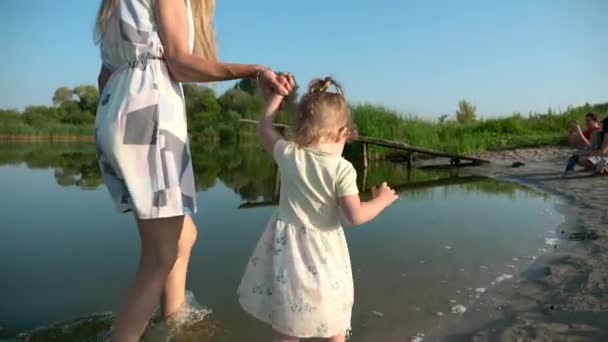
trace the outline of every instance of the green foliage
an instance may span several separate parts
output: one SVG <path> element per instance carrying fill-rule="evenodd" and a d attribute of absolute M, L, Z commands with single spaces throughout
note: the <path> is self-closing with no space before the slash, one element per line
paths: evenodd
<path fill-rule="evenodd" d="M 456 113 L 456 117 L 459 123 L 463 124 L 467 124 L 472 123 L 476 121 L 476 107 L 469 102 L 465 100 L 461 100 L 458 105 L 459 107 Z"/>
<path fill-rule="evenodd" d="M 242 117 L 254 119 L 258 117 L 264 105 L 264 101 L 262 97 L 258 95 L 253 95 L 243 90 L 237 89 L 230 89 L 223 94 L 223 95 L 219 97 L 218 101 L 223 111 L 231 110 L 239 113 Z"/>
<path fill-rule="evenodd" d="M 259 92 L 258 91 L 257 81 L 251 78 L 245 78 L 240 80 L 234 85 L 233 89 L 245 91 L 251 95 L 255 95 Z"/>
<path fill-rule="evenodd" d="M 52 99 L 54 105 L 60 106 L 68 102 L 73 100 L 73 97 L 74 93 L 71 88 L 65 87 L 59 87 L 55 92 Z"/>
<path fill-rule="evenodd" d="M 87 112 L 91 114 L 96 113 L 97 107 L 99 100 L 99 93 L 97 88 L 91 85 L 81 85 L 74 88 L 73 91 L 74 95 L 77 97 L 77 101 L 79 108 L 82 112 Z"/>
<path fill-rule="evenodd" d="M 66 114 L 62 120 L 62 122 L 69 124 L 76 125 L 90 125 L 94 123 L 95 119 L 94 115 L 91 112 L 73 111 Z"/>
<path fill-rule="evenodd" d="M 29 106 L 24 109 L 23 115 L 23 120 L 28 124 L 35 127 L 38 126 L 43 126 L 51 122 L 61 122 L 63 116 L 63 112 L 59 111 L 52 107 L 40 106 Z"/>
<path fill-rule="evenodd" d="M 565 142 L 565 138 L 568 127 L 573 120 L 583 121 L 586 113 L 593 111 L 603 114 L 608 112 L 608 103 L 576 107 L 570 107 L 560 114 L 539 114 L 535 113 L 525 117 L 518 113 L 502 118 L 494 118 L 463 124 L 457 122 L 445 120 L 439 124 L 417 118 L 404 117 L 395 112 L 379 106 L 361 105 L 353 108 L 354 116 L 360 135 L 370 136 L 400 141 L 413 145 L 427 147 L 451 152 L 470 153 L 486 150 L 559 144 Z M 368 152 L 371 158 L 381 158 L 397 153 L 387 149 L 370 146 Z M 357 146 L 350 146 L 351 153 L 356 154 Z"/>
<path fill-rule="evenodd" d="M 436 121 L 404 116 L 384 107 L 366 104 L 353 107 L 353 113 L 360 135 L 396 140 L 413 145 L 454 152 L 469 153 L 486 150 L 563 143 L 568 126 L 575 120 L 583 122 L 586 113 L 593 111 L 603 115 L 608 112 L 608 103 L 592 105 L 588 103 L 579 107 L 569 107 L 564 111 L 550 108 L 547 113 L 531 113 L 527 117 L 517 113 L 507 117 L 477 120 L 476 107 L 463 99 L 459 104 L 455 120 L 449 120 L 447 115 L 443 115 Z M 191 142 L 217 143 L 233 145 L 244 139 L 257 139 L 252 126 L 239 123 L 240 118 L 257 119 L 263 107 L 264 100 L 254 80 L 242 80 L 218 97 L 212 88 L 190 84 L 183 84 Z M 62 87 L 56 90 L 53 96 L 54 107 L 40 106 L 31 106 L 20 112 L 13 110 L 0 110 L 0 135 L 58 135 L 71 136 L 92 135 L 94 119 L 99 95 L 94 86 L 80 85 L 73 89 Z M 298 97 L 297 90 L 287 98 L 277 117 L 277 122 L 288 123 L 296 110 Z M 380 158 L 397 155 L 401 152 L 370 146 L 368 152 L 371 158 Z M 360 155 L 358 146 L 354 144 L 348 147 L 347 154 L 354 156 Z"/>
<path fill-rule="evenodd" d="M 220 143 L 225 144 L 236 144 L 238 141 L 238 135 L 237 133 L 232 126 L 224 124 L 219 125 L 219 137 Z"/>

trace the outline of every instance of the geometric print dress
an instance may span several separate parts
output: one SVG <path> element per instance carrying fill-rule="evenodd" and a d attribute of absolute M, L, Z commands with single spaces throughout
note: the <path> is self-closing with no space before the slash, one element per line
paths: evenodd
<path fill-rule="evenodd" d="M 184 96 L 181 84 L 173 80 L 163 59 L 163 49 L 155 21 L 154 0 L 120 0 L 101 41 L 101 54 L 103 65 L 113 73 L 100 97 L 95 124 L 95 138 L 97 157 L 104 181 L 116 207 L 121 212 L 133 211 L 139 219 L 149 219 L 184 215 L 196 212 L 194 177 L 188 139 Z M 191 51 L 194 43 L 192 13 L 187 0 Z"/>

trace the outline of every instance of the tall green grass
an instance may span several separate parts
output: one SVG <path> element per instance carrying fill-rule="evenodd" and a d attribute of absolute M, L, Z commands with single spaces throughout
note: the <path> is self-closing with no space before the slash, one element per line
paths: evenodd
<path fill-rule="evenodd" d="M 608 110 L 608 103 L 593 105 L 589 105 L 573 108 L 568 108 L 564 113 L 532 114 L 526 117 L 518 113 L 507 117 L 487 119 L 468 124 L 461 124 L 455 121 L 438 122 L 414 117 L 406 117 L 384 107 L 371 105 L 361 105 L 354 107 L 353 111 L 355 122 L 361 135 L 401 141 L 412 145 L 459 153 L 471 153 L 489 150 L 548 145 L 556 145 L 565 143 L 568 129 L 573 121 L 578 120 L 583 126 L 586 113 L 593 111 L 604 116 Z M 368 152 L 373 156 L 386 155 L 387 151 L 371 146 Z"/>

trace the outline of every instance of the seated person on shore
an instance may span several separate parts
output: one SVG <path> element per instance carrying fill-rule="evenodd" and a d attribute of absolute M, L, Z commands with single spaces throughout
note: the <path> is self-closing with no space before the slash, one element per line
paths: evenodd
<path fill-rule="evenodd" d="M 599 121 L 599 117 L 596 113 L 590 112 L 585 116 L 586 129 L 583 131 L 577 120 L 572 125 L 569 131 L 568 140 L 569 145 L 579 149 L 591 146 L 592 144 L 591 138 L 593 134 L 601 129 Z"/>
<path fill-rule="evenodd" d="M 578 164 L 584 167 L 588 170 L 592 170 L 597 174 L 608 175 L 608 117 L 602 121 L 603 129 L 595 132 L 591 137 L 591 145 L 576 152 L 568 161 L 564 175 L 568 172 L 574 170 L 574 166 Z"/>

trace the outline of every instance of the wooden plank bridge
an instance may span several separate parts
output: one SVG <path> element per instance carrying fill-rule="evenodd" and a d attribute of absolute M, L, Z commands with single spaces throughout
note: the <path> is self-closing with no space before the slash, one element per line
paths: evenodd
<path fill-rule="evenodd" d="M 489 163 L 489 161 L 474 157 L 435 150 L 427 148 L 410 145 L 402 142 L 377 138 L 363 136 L 359 136 L 355 141 L 362 144 L 363 154 L 363 161 L 364 167 L 367 167 L 368 161 L 368 152 L 367 154 L 368 145 L 374 145 L 408 152 L 407 153 L 407 163 L 408 167 L 412 166 L 413 157 L 415 153 L 429 155 L 435 157 L 439 157 L 450 158 L 450 164 L 455 165 L 459 165 L 463 161 L 468 161 L 473 165 L 477 165 Z M 257 124 L 257 120 L 245 119 L 240 119 L 240 122 L 253 124 Z M 289 127 L 288 125 L 274 123 L 274 126 L 282 130 L 283 130 Z"/>

